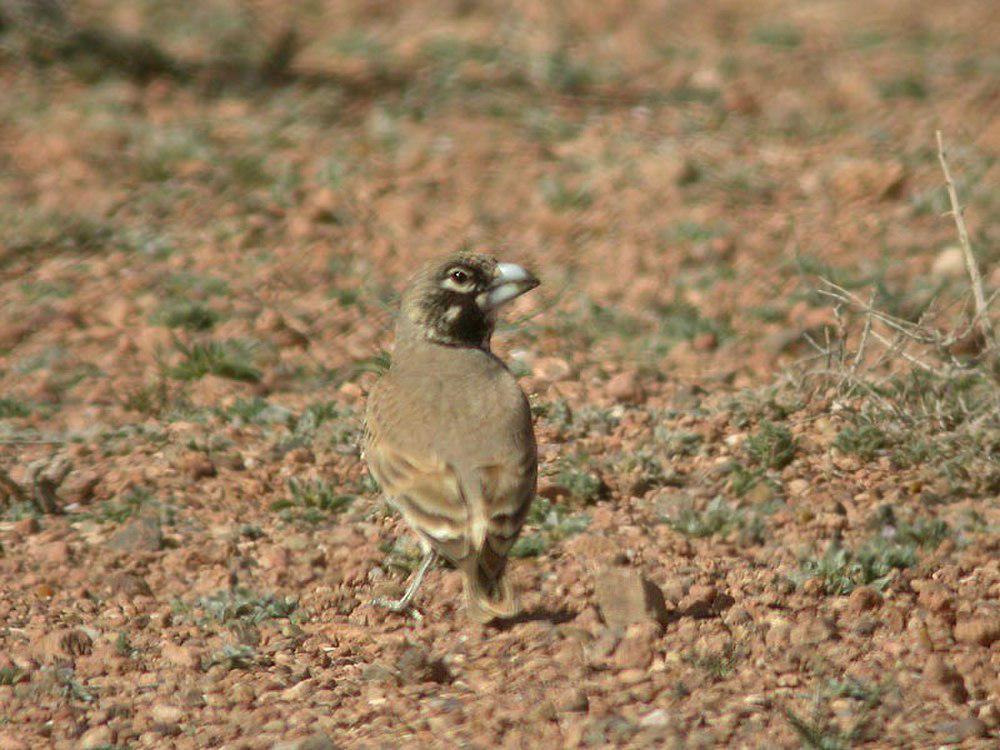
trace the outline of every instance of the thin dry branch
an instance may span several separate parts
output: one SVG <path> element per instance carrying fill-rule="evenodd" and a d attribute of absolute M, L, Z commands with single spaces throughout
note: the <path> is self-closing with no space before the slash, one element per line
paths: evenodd
<path fill-rule="evenodd" d="M 936 131 L 936 137 L 938 149 L 938 156 L 944 175 L 950 202 L 952 208 L 951 213 L 954 219 L 958 233 L 967 271 L 969 275 L 976 308 L 976 315 L 988 346 L 994 346 L 996 342 L 988 312 L 982 279 L 975 256 L 972 249 L 962 209 L 958 197 L 956 188 L 952 178 L 947 160 L 941 131 Z"/>

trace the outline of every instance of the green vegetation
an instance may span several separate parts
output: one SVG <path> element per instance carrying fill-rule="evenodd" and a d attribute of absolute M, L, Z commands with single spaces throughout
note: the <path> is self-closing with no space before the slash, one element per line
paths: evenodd
<path fill-rule="evenodd" d="M 798 581 L 818 577 L 827 595 L 846 595 L 859 586 L 868 585 L 881 590 L 891 581 L 895 571 L 913 566 L 918 561 L 920 549 L 933 549 L 944 539 L 952 535 L 952 529 L 944 521 L 919 519 L 913 523 L 895 523 L 890 507 L 885 505 L 882 518 L 875 521 L 878 530 L 872 538 L 856 549 L 847 548 L 836 542 L 830 544 L 823 555 L 801 560 Z"/>
<path fill-rule="evenodd" d="M 833 444 L 837 448 L 843 452 L 856 455 L 864 460 L 871 460 L 890 445 L 890 440 L 883 430 L 873 424 L 866 424 L 855 428 L 848 427 L 839 432 Z"/>
<path fill-rule="evenodd" d="M 765 421 L 760 426 L 757 432 L 746 441 L 746 449 L 749 456 L 755 463 L 764 468 L 776 470 L 784 468 L 794 459 L 797 447 L 795 439 L 787 428 Z"/>
<path fill-rule="evenodd" d="M 753 31 L 752 40 L 757 43 L 777 48 L 793 49 L 799 46 L 803 40 L 803 36 L 800 30 L 789 24 L 775 23 L 759 26 Z"/>
<path fill-rule="evenodd" d="M 322 479 L 302 480 L 291 478 L 288 482 L 288 497 L 271 503 L 271 510 L 279 512 L 282 518 L 289 520 L 296 518 L 312 524 L 328 521 L 333 515 L 340 513 L 349 508 L 356 498 L 354 494 L 339 492 L 334 486 Z"/>
<path fill-rule="evenodd" d="M 270 619 L 289 619 L 297 609 L 298 600 L 290 597 L 279 597 L 273 594 L 260 594 L 240 587 L 233 589 L 222 589 L 212 594 L 201 597 L 197 600 L 196 607 L 202 614 L 201 620 L 227 625 L 237 621 L 255 625 Z"/>
<path fill-rule="evenodd" d="M 112 499 L 101 503 L 96 510 L 92 511 L 89 515 L 100 522 L 116 524 L 122 524 L 130 518 L 138 515 L 145 509 L 155 504 L 155 497 L 150 489 L 142 487 L 133 487 Z"/>
<path fill-rule="evenodd" d="M 182 328 L 186 330 L 198 332 L 211 330 L 220 319 L 220 314 L 202 303 L 195 301 L 173 299 L 163 304 L 151 318 L 151 322 L 171 328 Z"/>
<path fill-rule="evenodd" d="M 513 557 L 534 557 L 542 554 L 554 544 L 564 539 L 582 532 L 587 528 L 590 518 L 584 514 L 573 513 L 562 505 L 554 504 L 544 498 L 536 496 L 525 522 L 525 528 L 521 536 L 513 545 L 509 554 Z"/>
<path fill-rule="evenodd" d="M 235 380 L 254 383 L 260 380 L 262 372 L 254 365 L 255 343 L 236 339 L 229 339 L 221 341 L 209 341 L 187 345 L 179 341 L 175 343 L 184 360 L 169 370 L 170 377 L 180 380 L 196 380 L 210 374 Z"/>
<path fill-rule="evenodd" d="M 586 505 L 594 503 L 606 495 L 608 487 L 597 473 L 587 469 L 587 462 L 584 457 L 567 457 L 560 461 L 558 472 L 556 476 L 556 483 L 570 492 L 573 499 Z"/>
<path fill-rule="evenodd" d="M 727 537 L 732 534 L 736 535 L 741 544 L 759 544 L 764 541 L 766 532 L 766 523 L 760 511 L 752 512 L 728 505 L 721 497 L 715 497 L 700 511 L 690 507 L 683 507 L 673 516 L 662 519 L 678 533 L 698 538 L 717 536 Z"/>
<path fill-rule="evenodd" d="M 21 418 L 29 416 L 32 411 L 31 407 L 24 401 L 16 399 L 3 397 L 5 398 L 0 398 L 0 419 Z"/>
<path fill-rule="evenodd" d="M 255 650 L 247 645 L 239 645 L 227 644 L 207 658 L 205 669 L 218 665 L 225 667 L 228 671 L 249 669 L 257 664 L 258 658 Z"/>

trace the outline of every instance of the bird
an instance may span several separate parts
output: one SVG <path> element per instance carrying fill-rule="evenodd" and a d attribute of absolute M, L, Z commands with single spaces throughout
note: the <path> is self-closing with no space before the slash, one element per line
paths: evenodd
<path fill-rule="evenodd" d="M 402 295 L 389 368 L 374 385 L 367 400 L 362 451 L 370 472 L 387 499 L 417 536 L 424 556 L 403 596 L 399 600 L 377 599 L 372 603 L 395 612 L 408 611 L 426 573 L 439 556 L 461 573 L 467 616 L 478 623 L 515 616 L 520 608 L 507 574 L 507 556 L 521 530 L 535 495 L 537 483 L 537 447 L 528 400 L 508 367 L 490 349 L 499 309 L 539 285 L 537 277 L 518 264 L 500 262 L 485 253 L 461 252 L 431 261 L 417 271 Z"/>

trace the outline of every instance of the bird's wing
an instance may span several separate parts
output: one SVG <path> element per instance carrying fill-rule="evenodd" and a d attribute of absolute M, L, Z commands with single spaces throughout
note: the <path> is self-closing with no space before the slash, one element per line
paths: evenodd
<path fill-rule="evenodd" d="M 532 446 L 524 448 L 505 460 L 491 465 L 480 467 L 479 476 L 486 521 L 486 541 L 495 553 L 502 556 L 507 553 L 519 534 L 534 495 L 536 484 L 537 460 Z"/>
<path fill-rule="evenodd" d="M 399 510 L 408 524 L 424 536 L 440 554 L 453 562 L 469 555 L 469 541 L 467 533 L 469 522 L 469 510 L 457 472 L 447 463 L 432 455 L 416 455 L 377 440 L 367 444 L 365 452 L 370 471 L 390 500 Z"/>

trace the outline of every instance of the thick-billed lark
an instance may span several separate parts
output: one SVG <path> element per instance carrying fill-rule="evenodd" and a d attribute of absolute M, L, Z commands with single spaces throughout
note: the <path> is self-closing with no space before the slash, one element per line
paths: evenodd
<path fill-rule="evenodd" d="M 505 572 L 507 554 L 519 534 L 537 487 L 537 451 L 528 403 L 515 378 L 489 347 L 499 307 L 537 286 L 540 282 L 522 267 L 479 254 L 464 253 L 431 263 L 417 273 L 403 294 L 391 366 L 371 392 L 367 406 L 364 453 L 370 472 L 407 523 L 416 531 L 425 554 L 417 573 L 400 600 L 376 600 L 377 604 L 398 611 L 407 610 L 425 574 L 438 554 L 452 563 L 462 574 L 468 615 L 479 623 L 516 614 L 519 607 Z"/>

